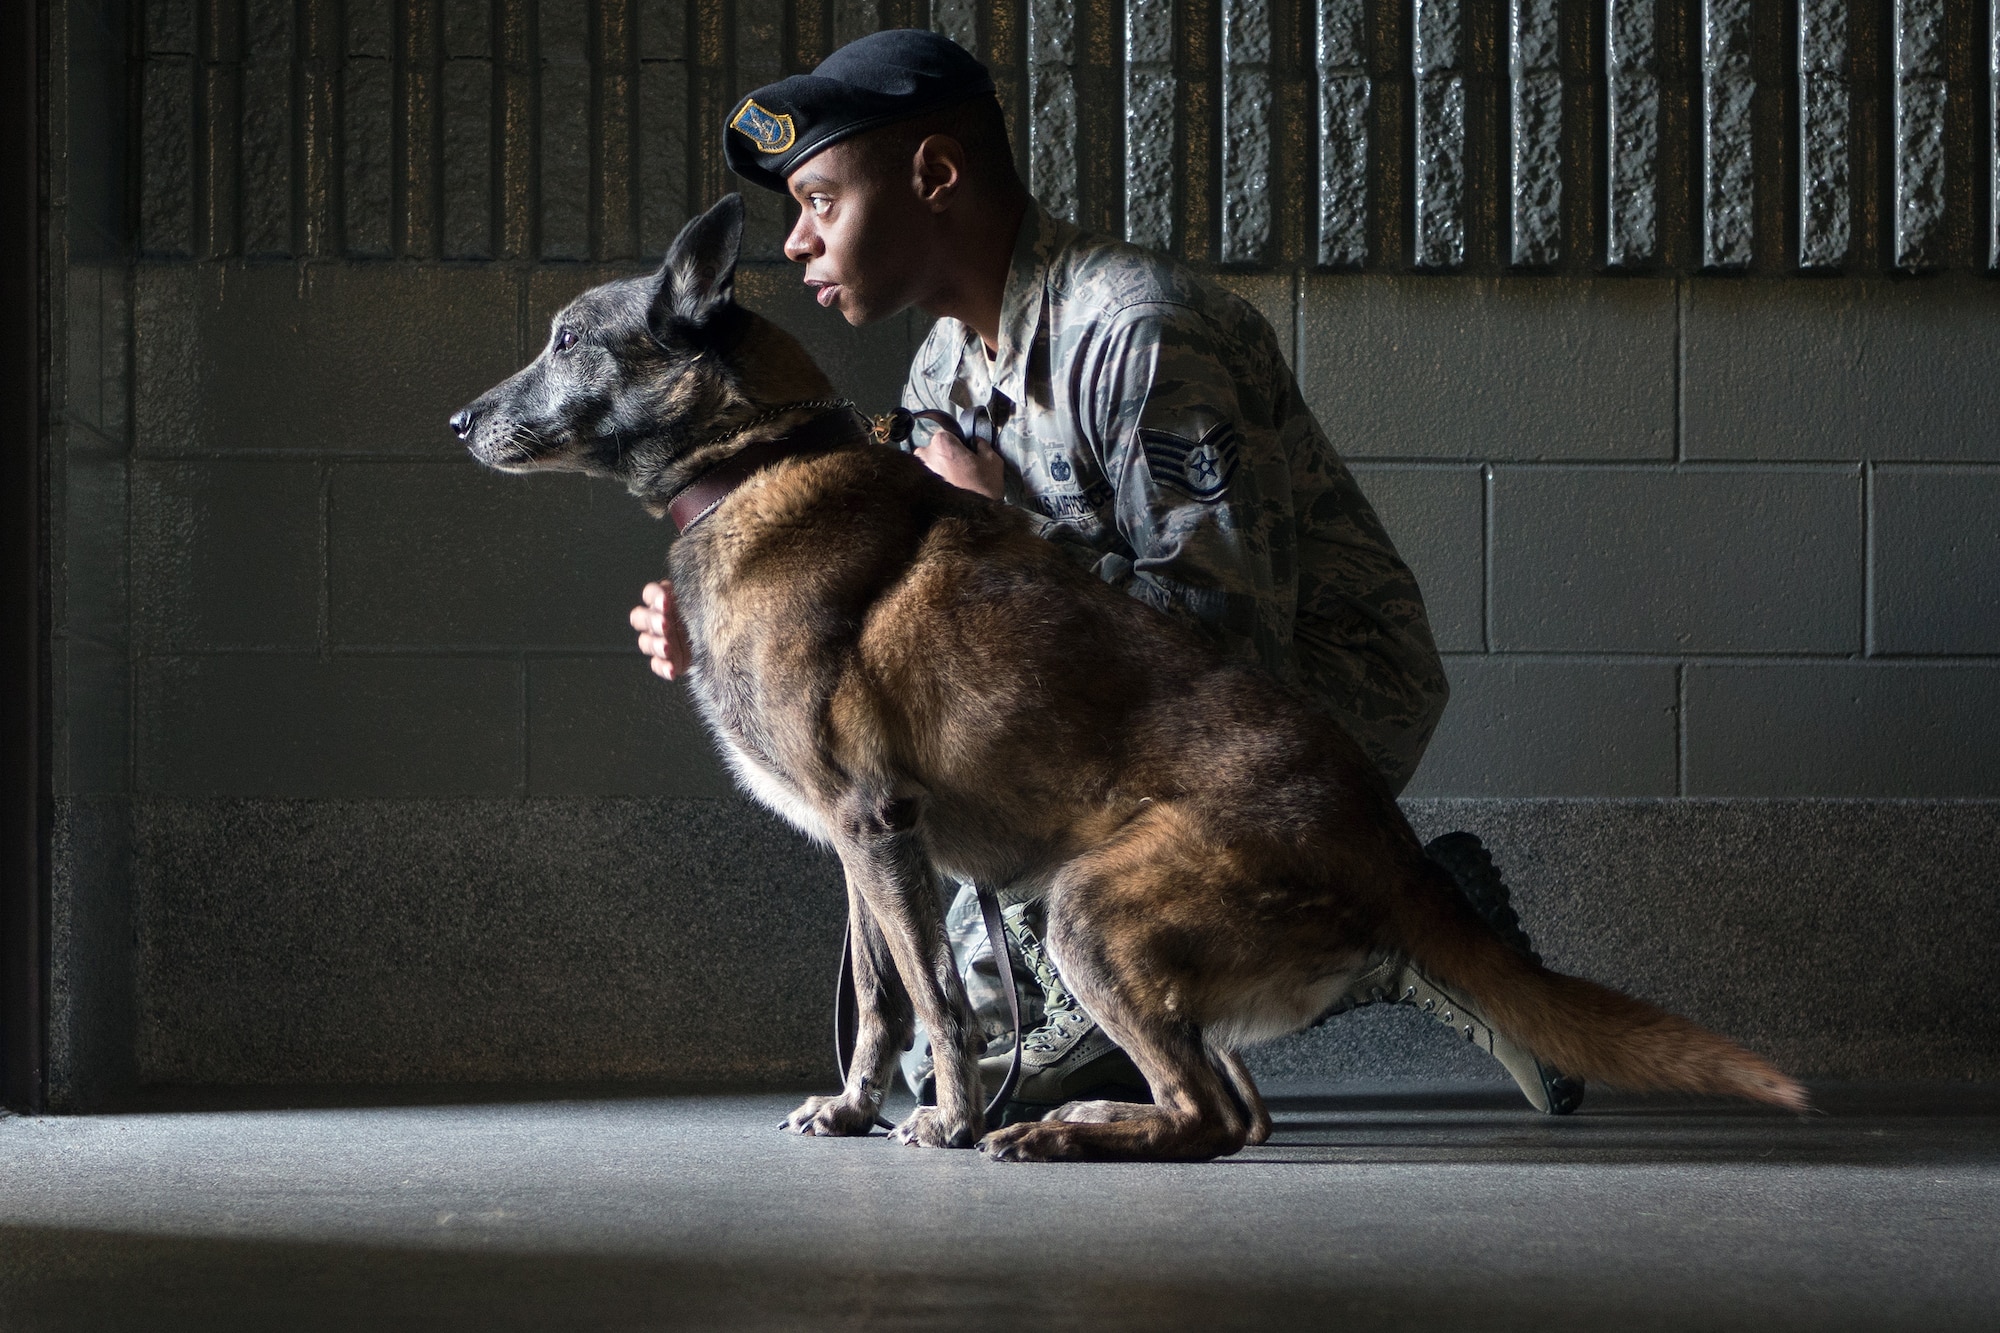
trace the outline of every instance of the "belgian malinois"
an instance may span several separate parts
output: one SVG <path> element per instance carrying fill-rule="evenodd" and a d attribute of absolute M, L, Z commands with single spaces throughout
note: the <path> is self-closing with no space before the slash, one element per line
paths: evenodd
<path fill-rule="evenodd" d="M 452 418 L 476 459 L 501 471 L 570 470 L 619 479 L 657 516 L 673 511 L 684 530 L 667 561 L 694 658 L 688 685 L 740 782 L 759 800 L 840 855 L 846 877 L 860 1031 L 845 1088 L 799 1105 L 785 1125 L 805 1134 L 867 1134 L 920 1014 L 936 1050 L 938 1105 L 917 1108 L 892 1134 L 901 1143 L 983 1149 L 999 1160 L 1210 1158 L 1268 1135 L 1270 1119 L 1237 1051 L 1320 1018 L 1372 956 L 1398 950 L 1478 1005 L 1499 1029 L 1568 1074 L 1627 1088 L 1722 1093 L 1803 1110 L 1806 1091 L 1749 1051 L 1641 1000 L 1541 967 L 1492 933 L 1423 850 L 1374 768 L 1340 727 L 1258 669 L 1227 664 L 1193 632 L 1089 575 L 1009 508 L 946 484 L 914 457 L 875 442 L 793 338 L 732 300 L 743 207 L 733 194 L 684 227 L 657 274 L 598 286 L 561 311 L 539 358 Z M 1155 1104 L 1072 1103 L 1037 1121 L 984 1133 L 978 1033 L 940 919 L 939 874 L 1046 893 L 1047 945 L 1083 1006 L 1147 1077 Z"/>

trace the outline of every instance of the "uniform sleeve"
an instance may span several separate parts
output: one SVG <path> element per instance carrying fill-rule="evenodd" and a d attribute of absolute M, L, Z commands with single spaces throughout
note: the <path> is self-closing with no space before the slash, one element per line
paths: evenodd
<path fill-rule="evenodd" d="M 1069 359 L 1069 372 L 1079 377 L 1074 401 L 1087 406 L 1082 432 L 1113 490 L 1115 522 L 1130 556 L 1109 553 L 1097 561 L 1100 576 L 1156 607 L 1195 622 L 1236 659 L 1262 662 L 1286 676 L 1290 637 L 1276 632 L 1258 612 L 1277 585 L 1270 552 L 1258 535 L 1255 462 L 1280 451 L 1274 432 L 1245 411 L 1207 321 L 1185 306 L 1153 302 L 1121 311 Z"/>

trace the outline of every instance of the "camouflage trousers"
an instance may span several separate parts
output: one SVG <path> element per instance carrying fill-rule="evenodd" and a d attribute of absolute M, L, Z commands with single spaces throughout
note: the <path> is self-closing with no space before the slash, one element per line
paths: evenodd
<path fill-rule="evenodd" d="M 989 1054 L 1011 1050 L 1012 1022 L 973 883 L 959 883 L 945 916 L 947 933 L 970 1004 L 986 1038 Z M 1005 907 L 1001 916 L 1008 939 L 1009 962 L 1014 972 L 1024 1032 L 1034 1030 L 1044 1019 L 1044 991 L 1020 954 L 1019 933 L 1024 928 L 1039 934 L 1042 928 L 1043 903 L 1038 900 Z M 907 1082 L 915 1070 L 929 1065 L 929 1037 L 918 1019 L 915 1043 L 903 1062 Z"/>

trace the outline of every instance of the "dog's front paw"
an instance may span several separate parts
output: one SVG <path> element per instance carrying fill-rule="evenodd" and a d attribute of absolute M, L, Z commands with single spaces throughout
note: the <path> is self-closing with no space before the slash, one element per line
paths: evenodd
<path fill-rule="evenodd" d="M 1004 1162 L 1042 1162 L 1082 1158 L 1077 1137 L 1069 1124 L 1055 1121 L 1017 1123 L 1004 1127 L 985 1136 L 978 1144 L 979 1150 L 993 1160 Z"/>
<path fill-rule="evenodd" d="M 819 1136 L 859 1136 L 868 1134 L 874 1128 L 876 1116 L 874 1110 L 854 1104 L 842 1096 L 811 1096 L 781 1122 L 779 1128 L 802 1135 Z"/>
<path fill-rule="evenodd" d="M 977 1141 L 983 1125 L 976 1123 L 953 1122 L 936 1106 L 920 1106 L 890 1134 L 892 1139 L 907 1146 L 954 1148 L 969 1148 Z"/>

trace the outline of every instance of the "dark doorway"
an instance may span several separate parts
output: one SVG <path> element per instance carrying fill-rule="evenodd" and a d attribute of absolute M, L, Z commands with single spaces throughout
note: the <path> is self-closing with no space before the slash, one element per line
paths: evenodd
<path fill-rule="evenodd" d="M 45 1088 L 45 1031 L 48 790 L 46 633 L 47 605 L 41 534 L 45 492 L 43 378 L 46 317 L 40 148 L 43 99 L 40 56 L 43 46 L 40 6 L 31 0 L 10 0 L 0 8 L 0 99 L 0 326 L 0 507 L 0 731 L 0 936 L 0 1014 L 4 1014 L 4 1045 L 0 1050 L 0 1096 L 10 1108 L 39 1113 Z"/>

